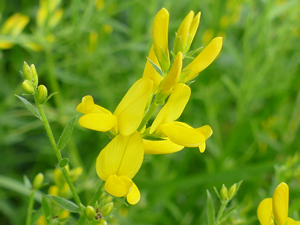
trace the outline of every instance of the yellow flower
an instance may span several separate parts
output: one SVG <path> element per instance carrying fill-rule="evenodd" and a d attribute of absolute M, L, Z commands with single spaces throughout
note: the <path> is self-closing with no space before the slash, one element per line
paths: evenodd
<path fill-rule="evenodd" d="M 205 151 L 205 140 L 210 137 L 212 133 L 212 129 L 207 125 L 195 129 L 187 124 L 180 122 L 175 121 L 182 113 L 189 99 L 191 92 L 190 87 L 182 83 L 177 84 L 164 107 L 160 111 L 154 121 L 150 129 L 150 134 L 154 133 L 161 136 L 166 138 L 166 140 L 158 141 L 145 141 L 145 154 L 163 154 L 175 152 L 180 150 L 184 147 L 198 147 L 201 153 Z"/>
<path fill-rule="evenodd" d="M 170 64 L 169 54 L 168 45 L 168 36 L 169 16 L 169 12 L 164 8 L 162 8 L 156 15 L 154 19 L 153 26 L 153 31 L 152 36 L 153 34 L 153 40 L 154 50 L 158 60 L 163 72 L 167 74 Z"/>
<path fill-rule="evenodd" d="M 147 78 L 142 78 L 133 84 L 133 85 L 128 91 L 119 104 L 113 114 L 106 109 L 98 105 L 94 104 L 94 99 L 90 96 L 86 96 L 82 99 L 82 103 L 78 105 L 76 110 L 80 112 L 86 114 L 79 119 L 79 124 L 84 127 L 93 130 L 105 132 L 111 130 L 115 134 L 119 133 L 125 136 L 130 135 L 137 129 L 143 119 L 145 108 L 152 91 L 152 81 Z"/>
<path fill-rule="evenodd" d="M 100 153 L 97 159 L 96 164 L 96 170 L 98 175 L 101 179 L 105 181 L 105 190 L 110 194 L 116 197 L 122 197 L 127 196 L 127 201 L 133 205 L 139 202 L 140 198 L 140 193 L 137 187 L 132 180 L 140 168 L 142 164 L 144 154 L 143 141 L 141 136 L 139 132 L 135 131 L 134 133 L 129 136 L 124 136 L 120 134 L 113 139 Z"/>
<path fill-rule="evenodd" d="M 182 54 L 185 54 L 189 49 L 193 40 L 199 25 L 201 13 L 199 12 L 194 18 L 194 12 L 190 11 L 181 24 L 176 34 L 176 36 L 174 44 L 174 50 L 176 55 L 178 52 L 182 52 Z"/>
<path fill-rule="evenodd" d="M 222 37 L 217 37 L 212 40 L 208 45 L 189 65 L 185 67 L 181 75 L 181 80 L 185 82 L 187 82 L 193 79 L 202 71 L 210 65 L 216 58 L 219 54 L 221 50 L 222 46 Z"/>
<path fill-rule="evenodd" d="M 289 192 L 289 188 L 287 184 L 283 182 L 278 185 L 273 194 L 273 197 L 262 200 L 258 207 L 257 212 L 258 219 L 261 225 L 274 225 L 276 221 L 276 225 L 293 225 L 300 224 L 299 220 L 298 222 L 297 222 L 292 219 L 288 217 Z"/>

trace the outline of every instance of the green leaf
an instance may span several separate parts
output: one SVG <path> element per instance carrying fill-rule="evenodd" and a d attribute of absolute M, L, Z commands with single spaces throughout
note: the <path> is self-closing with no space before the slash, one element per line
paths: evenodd
<path fill-rule="evenodd" d="M 52 97 L 59 92 L 54 92 L 50 94 L 46 99 L 43 104 L 45 103 Z"/>
<path fill-rule="evenodd" d="M 70 139 L 71 136 L 74 128 L 76 117 L 77 119 L 77 115 L 75 116 L 74 116 L 66 126 L 63 131 L 58 142 L 58 150 L 61 151 L 66 145 Z"/>
<path fill-rule="evenodd" d="M 80 209 L 78 205 L 77 205 L 73 202 L 63 198 L 56 196 L 49 195 L 49 197 L 53 200 L 59 205 L 65 209 L 71 212 L 79 213 Z"/>
<path fill-rule="evenodd" d="M 81 215 L 81 216 L 78 221 L 77 225 L 81 225 L 85 224 L 85 222 L 87 219 L 85 215 Z"/>
<path fill-rule="evenodd" d="M 15 96 L 17 97 L 23 102 L 29 111 L 33 113 L 33 115 L 40 119 L 41 120 L 42 120 L 41 116 L 37 109 L 28 101 L 24 98 L 20 96 L 16 95 Z"/>
<path fill-rule="evenodd" d="M 220 195 L 216 187 L 213 187 L 216 194 L 221 201 L 221 199 Z"/>
<path fill-rule="evenodd" d="M 42 196 L 42 205 L 43 211 L 45 215 L 45 217 L 48 223 L 49 222 L 51 221 L 48 219 L 52 217 L 52 214 L 50 206 L 48 201 L 46 197 L 44 196 Z"/>
<path fill-rule="evenodd" d="M 236 206 L 228 210 L 222 215 L 221 219 L 225 218 L 226 217 L 236 209 L 239 207 Z"/>
<path fill-rule="evenodd" d="M 24 181 L 24 184 L 26 188 L 31 189 L 32 187 L 32 186 L 31 182 L 27 176 L 28 175 L 24 175 L 23 177 Z"/>
<path fill-rule="evenodd" d="M 200 47 L 194 50 L 187 53 L 184 57 L 191 57 L 198 52 L 200 52 L 200 51 L 203 47 L 204 46 Z"/>
<path fill-rule="evenodd" d="M 62 158 L 64 159 L 60 160 L 59 165 L 60 168 L 63 168 L 68 164 L 69 160 L 68 158 Z"/>
<path fill-rule="evenodd" d="M 147 59 L 151 64 L 156 71 L 162 76 L 164 76 L 164 75 L 163 71 L 158 67 L 160 66 L 158 66 L 152 61 L 147 57 L 146 56 Z"/>
<path fill-rule="evenodd" d="M 215 225 L 215 212 L 212 199 L 211 195 L 208 189 L 207 191 L 207 211 L 208 221 L 209 225 Z"/>

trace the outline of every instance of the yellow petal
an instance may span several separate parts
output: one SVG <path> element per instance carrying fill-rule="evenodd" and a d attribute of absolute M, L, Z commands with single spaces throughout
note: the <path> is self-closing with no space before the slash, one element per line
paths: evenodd
<path fill-rule="evenodd" d="M 152 80 L 153 82 L 153 87 L 152 92 L 154 92 L 156 90 L 162 79 L 162 76 L 157 72 L 156 71 L 153 67 L 149 61 L 148 59 L 147 61 L 144 69 L 143 76 L 144 78 L 148 78 Z M 155 54 L 153 44 L 150 51 L 150 52 L 148 56 L 149 59 L 153 62 L 159 67 L 159 64 L 157 58 Z"/>
<path fill-rule="evenodd" d="M 144 152 L 142 139 L 139 133 L 136 132 L 130 136 L 126 136 L 120 135 L 117 136 L 102 150 L 97 158 L 96 165 L 96 170 L 98 175 L 102 180 L 106 180 L 110 175 L 116 174 L 119 176 L 126 176 L 131 179 L 138 171 L 141 166 L 143 159 Z"/>
<path fill-rule="evenodd" d="M 133 183 L 132 188 L 128 195 L 127 196 L 127 202 L 132 205 L 134 205 L 138 203 L 140 199 L 140 192 L 136 185 L 134 184 L 136 183 Z"/>
<path fill-rule="evenodd" d="M 188 41 L 188 37 L 190 32 L 190 28 L 194 17 L 194 12 L 192 11 L 190 11 L 181 24 L 176 34 L 176 37 L 181 37 L 181 40 L 184 47 L 186 45 Z"/>
<path fill-rule="evenodd" d="M 124 180 L 126 179 L 119 179 L 121 178 L 114 174 L 108 177 L 105 183 L 105 190 L 110 194 L 116 197 L 122 197 L 127 195 L 131 189 L 133 185 L 133 183 L 129 178 L 125 183 Z"/>
<path fill-rule="evenodd" d="M 185 147 L 174 143 L 168 139 L 165 140 L 154 141 L 146 140 L 144 142 L 144 150 L 145 154 L 168 154 L 180 151 L 181 150 Z"/>
<path fill-rule="evenodd" d="M 7 19 L 6 20 L 2 26 L 1 31 L 0 33 L 3 34 L 9 34 L 14 27 L 15 25 L 19 20 L 22 16 L 22 14 L 18 13 L 15 14 L 11 16 Z"/>
<path fill-rule="evenodd" d="M 117 120 L 115 116 L 114 115 L 95 113 L 91 113 L 83 116 L 79 119 L 79 123 L 81 126 L 86 128 L 89 129 L 97 131 L 105 132 L 111 129 L 117 124 Z"/>
<path fill-rule="evenodd" d="M 5 41 L 0 41 L 0 49 L 9 49 L 13 47 L 15 45 L 13 43 Z"/>
<path fill-rule="evenodd" d="M 153 83 L 150 79 L 146 78 L 142 78 L 133 84 L 133 85 L 128 91 L 119 104 L 115 110 L 114 114 L 117 118 L 118 122 L 118 128 L 119 132 L 123 135 L 130 135 L 137 129 L 141 122 L 143 118 L 146 105 L 152 92 L 152 87 Z"/>
<path fill-rule="evenodd" d="M 161 125 L 160 128 L 165 135 L 173 142 L 179 145 L 185 146 L 188 147 L 197 147 L 201 145 L 205 142 L 205 136 L 193 128 L 186 124 L 181 122 L 171 122 Z"/>
<path fill-rule="evenodd" d="M 208 139 L 213 133 L 212 129 L 209 125 L 205 125 L 203 126 L 195 129 L 199 132 L 202 133 L 205 137 L 205 139 Z"/>
<path fill-rule="evenodd" d="M 191 22 L 190 32 L 189 32 L 190 34 L 188 39 L 188 43 L 190 46 L 194 38 L 198 28 L 200 21 L 201 12 L 199 12 L 193 19 L 192 24 Z"/>
<path fill-rule="evenodd" d="M 158 126 L 165 123 L 171 122 L 179 118 L 183 111 L 189 99 L 191 94 L 191 90 L 190 87 L 182 83 L 178 83 L 175 87 L 167 102 L 163 108 L 162 108 L 153 122 L 153 123 L 150 129 L 150 133 L 152 133 L 156 130 L 157 130 Z"/>
<path fill-rule="evenodd" d="M 77 106 L 76 110 L 84 114 L 95 113 L 102 113 L 111 115 L 112 113 L 108 110 L 98 105 L 94 104 L 94 101 L 92 96 L 88 95 L 82 98 L 82 102 Z"/>
<path fill-rule="evenodd" d="M 267 198 L 263 200 L 262 200 L 259 205 L 257 211 L 257 216 L 259 221 L 261 225 L 274 225 L 274 222 L 272 216 L 272 198 Z"/>
<path fill-rule="evenodd" d="M 283 182 L 278 185 L 273 194 L 273 205 L 272 203 L 273 209 L 274 218 L 275 220 L 277 225 L 286 225 L 288 214 L 289 194 L 289 188 L 287 184 Z"/>
<path fill-rule="evenodd" d="M 205 151 L 206 147 L 206 143 L 205 142 L 203 143 L 199 146 L 198 146 L 200 153 L 203 153 Z"/>
<path fill-rule="evenodd" d="M 220 53 L 222 46 L 222 37 L 217 37 L 212 40 L 209 44 L 193 61 L 186 67 L 183 69 L 187 72 L 189 72 L 186 77 L 185 76 L 184 82 L 186 82 L 192 79 L 199 73 L 210 65 Z"/>
<path fill-rule="evenodd" d="M 22 32 L 22 31 L 28 23 L 30 19 L 29 16 L 28 16 L 22 15 L 24 16 L 21 16 L 18 20 L 14 25 L 14 26 L 11 31 L 12 32 L 10 32 L 12 36 L 15 36 Z"/>
<path fill-rule="evenodd" d="M 43 27 L 44 24 L 48 15 L 48 11 L 46 7 L 41 6 L 38 10 L 36 17 L 36 19 L 38 27 Z"/>
<path fill-rule="evenodd" d="M 297 223 L 300 223 L 300 222 L 296 222 L 296 221 L 289 217 L 287 219 L 287 225 L 297 225 Z"/>

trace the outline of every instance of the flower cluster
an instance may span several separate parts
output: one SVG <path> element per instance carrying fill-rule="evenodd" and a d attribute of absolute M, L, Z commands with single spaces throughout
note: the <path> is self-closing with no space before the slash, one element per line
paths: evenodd
<path fill-rule="evenodd" d="M 181 24 L 176 34 L 174 45 L 174 51 L 169 52 L 168 39 L 169 13 L 164 7 L 156 14 L 153 25 L 153 43 L 145 67 L 142 78 L 135 82 L 125 95 L 113 113 L 95 103 L 92 96 L 84 96 L 76 110 L 84 114 L 79 120 L 79 124 L 86 128 L 107 133 L 112 139 L 108 145 L 100 152 L 96 162 L 96 170 L 99 177 L 105 181 L 105 190 L 110 194 L 116 197 L 127 197 L 127 201 L 131 204 L 136 204 L 140 199 L 140 191 L 132 180 L 139 170 L 143 162 L 144 154 L 166 154 L 179 151 L 186 147 L 198 147 L 201 153 L 205 151 L 205 141 L 213 134 L 210 126 L 206 125 L 196 129 L 185 123 L 176 121 L 182 113 L 191 95 L 191 88 L 188 86 L 199 73 L 211 64 L 218 55 L 222 47 L 222 37 L 214 38 L 195 58 L 191 57 L 199 51 L 188 52 L 197 30 L 200 20 L 200 12 L 195 16 L 193 10 L 188 14 Z M 159 105 L 163 106 L 158 113 L 151 126 L 147 124 Z M 194 59 L 183 69 L 183 61 L 186 57 Z M 170 55 L 175 59 L 170 61 Z"/>

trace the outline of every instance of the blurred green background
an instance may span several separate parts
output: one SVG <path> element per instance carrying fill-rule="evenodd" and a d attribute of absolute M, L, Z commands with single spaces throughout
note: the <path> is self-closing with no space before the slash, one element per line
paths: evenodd
<path fill-rule="evenodd" d="M 180 120 L 196 127 L 207 124 L 213 128 L 214 134 L 207 142 L 207 150 L 202 154 L 195 148 L 190 148 L 174 154 L 146 156 L 142 168 L 134 179 L 141 192 L 141 202 L 135 206 L 117 208 L 114 214 L 119 224 L 207 224 L 206 213 L 206 188 L 211 192 L 218 210 L 219 204 L 212 187 L 220 189 L 223 183 L 228 187 L 243 179 L 242 185 L 231 206 L 239 206 L 223 224 L 257 224 L 256 209 L 261 199 L 271 196 L 276 186 L 284 180 L 290 187 L 290 215 L 299 221 L 300 195 L 299 183 L 300 175 L 300 161 L 297 154 L 300 144 L 299 133 L 300 113 L 300 29 L 300 4 L 298 0 L 281 1 L 277 0 L 240 1 L 236 0 L 139 1 L 135 0 L 121 1 L 114 0 L 108 1 L 83 0 L 63 1 L 57 6 L 64 13 L 54 26 L 38 26 L 36 16 L 40 6 L 39 1 L 22 0 L 0 1 L 0 28 L 9 17 L 16 13 L 29 16 L 30 21 L 21 33 L 14 36 L 0 32 L 0 41 L 11 40 L 14 46 L 8 49 L 0 49 L 0 156 L 0 224 L 24 224 L 29 192 L 21 187 L 25 174 L 32 180 L 37 173 L 44 172 L 47 182 L 53 183 L 52 173 L 57 162 L 42 123 L 31 114 L 13 94 L 23 94 L 21 85 L 23 79 L 19 72 L 24 61 L 35 64 L 39 75 L 40 83 L 48 87 L 49 92 L 59 93 L 46 104 L 45 109 L 57 140 L 67 121 L 77 114 L 76 107 L 84 95 L 91 94 L 97 103 L 112 111 L 132 84 L 141 77 L 152 42 L 152 24 L 155 14 L 164 6 L 170 13 L 169 46 L 172 50 L 176 30 L 189 11 L 202 12 L 200 25 L 191 49 L 206 46 L 213 37 L 224 36 L 223 48 L 217 60 L 197 77 L 196 82 L 191 85 L 192 96 Z M 77 123 L 71 141 L 62 153 L 69 158 L 71 169 L 82 165 L 84 172 L 75 184 L 85 205 L 101 182 L 95 172 L 95 161 L 100 151 L 109 141 L 106 134 L 81 128 Z M 41 203 L 35 202 L 35 208 L 39 208 Z M 48 185 L 42 190 L 47 193 Z"/>

